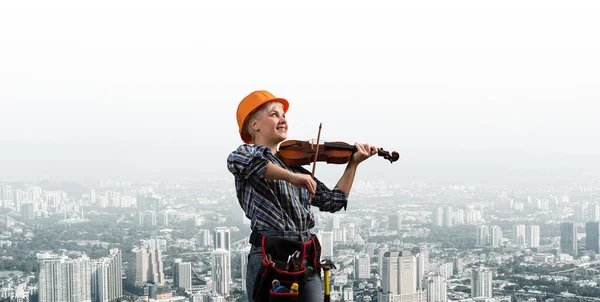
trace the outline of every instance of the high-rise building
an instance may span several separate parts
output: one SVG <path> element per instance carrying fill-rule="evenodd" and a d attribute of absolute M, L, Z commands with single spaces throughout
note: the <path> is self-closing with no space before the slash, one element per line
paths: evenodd
<path fill-rule="evenodd" d="M 38 280 L 39 301 L 44 302 L 91 302 L 91 280 L 90 261 L 88 257 L 84 255 L 76 259 L 70 259 L 65 256 L 60 256 L 49 254 L 38 254 L 38 261 L 39 265 Z"/>
<path fill-rule="evenodd" d="M 388 216 L 388 230 L 399 231 L 401 230 L 401 216 L 399 212 L 396 212 L 396 213 L 389 215 Z"/>
<path fill-rule="evenodd" d="M 147 228 L 151 228 L 157 226 L 157 216 L 156 212 L 152 211 L 145 211 L 144 213 L 143 226 Z"/>
<path fill-rule="evenodd" d="M 600 253 L 600 222 L 598 221 L 590 221 L 586 223 L 586 249 L 591 250 L 598 254 Z"/>
<path fill-rule="evenodd" d="M 355 225 L 351 223 L 344 226 L 344 227 L 346 230 L 346 236 L 347 240 L 354 240 L 356 235 L 356 232 Z"/>
<path fill-rule="evenodd" d="M 442 207 L 438 207 L 434 210 L 433 215 L 433 223 L 434 225 L 439 227 L 443 226 L 443 209 Z"/>
<path fill-rule="evenodd" d="M 424 275 L 428 267 L 428 251 L 426 247 L 414 247 L 412 250 L 413 255 L 416 257 L 416 273 L 417 273 L 416 277 L 417 289 L 423 289 L 424 285 L 423 281 Z"/>
<path fill-rule="evenodd" d="M 398 276 L 398 260 L 399 260 L 397 252 L 385 252 L 383 256 L 382 265 L 382 289 L 384 293 L 393 293 L 395 294 L 399 292 L 398 285 L 399 287 Z"/>
<path fill-rule="evenodd" d="M 528 247 L 532 248 L 539 247 L 540 235 L 540 230 L 539 225 L 531 225 L 527 226 L 527 232 L 526 236 L 527 236 L 526 242 Z"/>
<path fill-rule="evenodd" d="M 50 256 L 46 257 L 38 255 L 39 270 L 38 275 L 38 282 L 39 300 L 47 302 L 57 302 L 66 300 L 66 292 L 64 281 L 65 280 L 64 271 L 62 267 L 62 259 L 55 257 L 50 258 Z"/>
<path fill-rule="evenodd" d="M 333 232 L 326 231 L 322 231 L 319 240 L 320 241 L 322 248 L 322 257 L 325 258 L 331 258 L 334 256 L 333 251 L 333 244 L 334 246 L 333 239 Z"/>
<path fill-rule="evenodd" d="M 457 225 L 465 224 L 465 211 L 462 209 L 457 209 L 454 213 L 454 223 Z"/>
<path fill-rule="evenodd" d="M 224 296 L 228 296 L 230 291 L 231 275 L 230 256 L 230 252 L 225 249 L 220 248 L 214 250 L 211 255 L 212 259 L 212 271 L 211 275 L 212 281 L 212 290 L 213 292 Z"/>
<path fill-rule="evenodd" d="M 200 229 L 198 235 L 197 233 L 196 242 L 196 246 L 200 248 L 211 246 L 211 240 L 210 231 L 206 229 Z"/>
<path fill-rule="evenodd" d="M 378 294 L 378 300 L 384 302 L 402 301 L 407 302 L 424 302 L 426 298 L 423 291 L 417 288 L 417 263 L 416 258 L 408 249 L 400 252 L 386 252 L 384 255 L 382 281 L 382 292 Z"/>
<path fill-rule="evenodd" d="M 480 298 L 478 297 L 492 298 L 492 289 L 493 291 L 492 282 L 492 272 L 488 269 L 481 266 L 473 269 L 472 271 L 471 290 L 471 294 L 472 298 Z"/>
<path fill-rule="evenodd" d="M 339 229 L 340 227 L 340 217 L 337 215 L 328 215 L 327 218 L 326 226 L 325 231 L 332 231 L 335 229 Z"/>
<path fill-rule="evenodd" d="M 213 241 L 214 245 L 214 249 L 224 249 L 228 251 L 230 251 L 230 229 L 227 227 L 216 227 L 214 231 Z"/>
<path fill-rule="evenodd" d="M 513 225 L 513 243 L 518 246 L 525 246 L 526 244 L 526 226 L 521 224 L 517 225 Z"/>
<path fill-rule="evenodd" d="M 368 279 L 370 276 L 370 258 L 368 255 L 362 254 L 357 256 L 356 256 L 354 260 L 354 270 L 355 278 L 358 279 Z"/>
<path fill-rule="evenodd" d="M 426 290 L 427 302 L 447 302 L 447 283 L 446 279 L 442 276 L 438 274 L 433 273 L 426 276 L 424 280 Z"/>
<path fill-rule="evenodd" d="M 416 258 L 409 250 L 404 250 L 399 253 L 398 268 L 399 294 L 408 294 L 415 293 L 417 286 L 417 271 Z"/>
<path fill-rule="evenodd" d="M 127 272 L 127 279 L 130 284 L 139 287 L 143 286 L 147 283 L 153 283 L 157 285 L 164 285 L 164 278 L 162 256 L 161 250 L 157 247 L 155 248 L 147 246 L 142 247 L 138 246 L 133 248 Z"/>
<path fill-rule="evenodd" d="M 95 205 L 97 201 L 96 196 L 96 191 L 95 189 L 91 189 L 90 192 L 90 203 L 93 205 Z"/>
<path fill-rule="evenodd" d="M 216 227 L 214 230 L 213 241 L 214 247 L 214 251 L 222 249 L 227 251 L 226 257 L 230 258 L 224 263 L 229 266 L 224 270 L 229 273 L 228 277 L 227 282 L 231 283 L 232 279 L 231 278 L 231 248 L 230 229 L 227 227 Z M 227 292 L 229 292 L 229 284 L 227 288 Z"/>
<path fill-rule="evenodd" d="M 464 261 L 462 258 L 458 257 L 454 257 L 452 260 L 453 266 L 453 270 L 452 274 L 454 275 L 458 275 L 459 274 L 463 271 L 464 265 Z"/>
<path fill-rule="evenodd" d="M 452 277 L 454 270 L 454 261 L 449 261 L 451 262 L 446 261 L 445 262 L 439 263 L 436 269 L 434 270 L 436 271 L 441 275 L 445 277 L 446 279 L 450 279 Z"/>
<path fill-rule="evenodd" d="M 588 221 L 600 221 L 600 205 L 597 203 L 593 203 L 588 205 Z"/>
<path fill-rule="evenodd" d="M 192 286 L 192 281 L 191 262 L 182 262 L 182 259 L 178 258 L 174 260 L 173 274 L 174 280 L 174 288 L 182 288 L 186 290 L 186 291 L 191 290 Z"/>
<path fill-rule="evenodd" d="M 491 243 L 490 243 L 492 247 L 498 247 L 502 246 L 503 240 L 503 236 L 501 228 L 498 226 L 492 226 L 490 231 L 491 239 Z"/>
<path fill-rule="evenodd" d="M 453 222 L 454 217 L 453 208 L 450 206 L 446 206 L 443 210 L 443 221 L 442 226 L 445 227 L 451 227 L 454 225 Z"/>
<path fill-rule="evenodd" d="M 159 224 L 163 226 L 167 226 L 169 225 L 168 212 L 161 212 L 158 217 L 159 223 Z"/>
<path fill-rule="evenodd" d="M 246 281 L 247 269 L 248 257 L 249 253 L 249 249 L 244 249 L 246 250 L 241 251 L 241 288 L 243 292 L 247 292 L 246 286 L 247 280 Z"/>
<path fill-rule="evenodd" d="M 560 240 L 560 244 L 561 252 L 572 255 L 572 256 L 576 256 L 578 252 L 577 247 L 577 236 L 576 225 L 571 222 L 562 222 L 560 225 L 560 233 L 561 235 Z"/>
<path fill-rule="evenodd" d="M 116 248 L 110 250 L 108 256 L 97 260 L 93 260 L 91 264 L 91 286 L 92 300 L 95 302 L 105 302 L 114 301 L 123 296 L 122 273 L 122 259 L 120 250 Z"/>
<path fill-rule="evenodd" d="M 489 227 L 486 225 L 482 225 L 478 226 L 477 231 L 476 245 L 481 246 L 488 246 L 490 242 L 490 236 Z"/>

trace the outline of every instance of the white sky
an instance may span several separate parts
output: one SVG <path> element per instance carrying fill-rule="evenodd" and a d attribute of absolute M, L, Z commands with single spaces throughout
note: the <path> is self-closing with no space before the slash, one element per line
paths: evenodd
<path fill-rule="evenodd" d="M 215 170 L 223 170 L 226 155 L 240 144 L 234 113 L 240 99 L 255 89 L 266 89 L 289 100 L 290 139 L 316 137 L 319 122 L 323 122 L 322 139 L 367 142 L 395 151 L 436 147 L 466 149 L 511 148 L 594 154 L 600 153 L 598 102 L 600 98 L 600 3 L 596 1 L 387 1 L 301 1 L 291 6 L 288 1 L 211 1 L 216 4 L 199 4 L 195 1 L 5 1 L 0 3 L 0 155 L 6 168 L 0 177 L 10 177 L 17 169 L 34 161 L 79 165 L 101 166 L 119 164 L 127 169 L 146 164 L 160 170 L 178 166 L 201 167 L 209 156 Z M 54 174 L 52 163 L 30 171 L 34 173 Z"/>

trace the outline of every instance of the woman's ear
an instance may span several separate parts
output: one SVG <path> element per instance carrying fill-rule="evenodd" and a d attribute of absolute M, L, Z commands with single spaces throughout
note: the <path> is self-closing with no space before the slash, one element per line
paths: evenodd
<path fill-rule="evenodd" d="M 258 120 L 254 120 L 256 119 L 250 121 L 250 126 L 255 132 L 259 131 Z"/>

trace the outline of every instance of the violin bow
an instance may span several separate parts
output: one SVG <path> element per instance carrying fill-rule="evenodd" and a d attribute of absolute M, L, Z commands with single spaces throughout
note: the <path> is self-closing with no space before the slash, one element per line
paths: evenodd
<path fill-rule="evenodd" d="M 322 123 L 320 123 L 318 133 L 316 145 L 317 146 L 316 151 L 314 157 L 311 176 L 313 179 L 314 177 L 316 167 L 317 157 L 318 159 L 319 145 L 320 137 L 322 125 Z M 308 204 L 310 208 L 310 202 L 312 198 L 309 197 Z"/>

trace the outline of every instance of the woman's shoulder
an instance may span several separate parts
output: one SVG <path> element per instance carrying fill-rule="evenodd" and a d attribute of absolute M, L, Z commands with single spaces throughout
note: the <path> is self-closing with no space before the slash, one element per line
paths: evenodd
<path fill-rule="evenodd" d="M 234 150 L 228 156 L 229 160 L 243 159 L 244 161 L 254 157 L 265 158 L 269 158 L 270 148 L 261 145 L 249 144 L 242 144 Z"/>
<path fill-rule="evenodd" d="M 267 147 L 262 145 L 250 144 L 245 143 L 240 145 L 232 152 L 244 153 L 248 153 L 263 152 L 269 151 L 271 150 Z"/>

